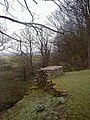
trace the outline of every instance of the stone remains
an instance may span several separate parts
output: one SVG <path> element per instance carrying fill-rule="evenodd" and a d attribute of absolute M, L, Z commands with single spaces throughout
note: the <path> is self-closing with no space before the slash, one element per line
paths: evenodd
<path fill-rule="evenodd" d="M 47 66 L 49 67 L 42 68 L 40 69 L 44 71 L 49 75 L 47 76 L 51 77 L 63 74 L 63 66 Z"/>
<path fill-rule="evenodd" d="M 51 74 L 48 73 L 46 68 L 42 69 L 41 67 L 41 69 L 37 71 L 37 74 L 35 78 L 35 82 L 38 87 L 38 88 L 42 88 L 43 89 L 49 93 L 54 95 L 55 96 L 66 96 L 65 92 L 63 95 L 61 91 L 57 90 L 55 85 L 52 81 L 49 76 Z M 50 67 L 52 71 L 55 67 L 56 69 L 56 66 L 54 67 Z M 48 69 L 50 68 L 48 67 L 47 67 Z M 60 73 L 61 75 L 61 72 Z"/>

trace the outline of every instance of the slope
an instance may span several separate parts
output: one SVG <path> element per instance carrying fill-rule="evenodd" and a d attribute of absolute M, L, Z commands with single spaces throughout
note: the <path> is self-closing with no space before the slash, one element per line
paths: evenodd
<path fill-rule="evenodd" d="M 54 97 L 46 92 L 42 91 L 44 90 L 38 89 L 36 89 L 34 88 L 29 91 L 28 95 L 24 96 L 24 98 L 20 101 L 12 108 L 8 110 L 5 114 L 1 116 L 0 120 L 56 120 L 60 119 L 64 111 L 64 103 L 65 101 L 63 97 Z"/>

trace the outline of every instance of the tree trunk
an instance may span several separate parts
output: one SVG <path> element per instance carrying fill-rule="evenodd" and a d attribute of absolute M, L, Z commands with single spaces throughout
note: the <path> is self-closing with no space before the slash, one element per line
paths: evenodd
<path fill-rule="evenodd" d="M 86 16 L 87 20 L 86 18 L 87 24 L 86 23 L 87 26 L 87 32 L 88 44 L 88 67 L 90 70 L 90 4 L 89 0 L 87 2 L 87 18 Z"/>
<path fill-rule="evenodd" d="M 90 40 L 88 40 L 88 67 L 90 70 Z"/>
<path fill-rule="evenodd" d="M 88 48 L 88 69 L 90 69 L 90 21 L 89 17 L 87 17 L 86 22 L 86 28 L 87 36 Z"/>

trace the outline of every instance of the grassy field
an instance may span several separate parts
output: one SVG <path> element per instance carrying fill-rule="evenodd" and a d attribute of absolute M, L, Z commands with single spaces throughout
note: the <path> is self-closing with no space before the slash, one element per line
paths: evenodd
<path fill-rule="evenodd" d="M 90 70 L 82 70 L 84 71 L 73 72 L 67 73 L 64 75 L 53 80 L 56 84 L 58 89 L 64 89 L 68 90 L 69 95 L 69 99 L 67 103 L 67 110 L 63 119 L 64 120 L 90 120 Z"/>

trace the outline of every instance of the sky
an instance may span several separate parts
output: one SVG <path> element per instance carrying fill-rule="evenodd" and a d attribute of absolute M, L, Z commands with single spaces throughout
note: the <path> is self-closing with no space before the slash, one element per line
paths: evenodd
<path fill-rule="evenodd" d="M 46 22 L 44 21 L 47 21 L 47 16 L 49 15 L 54 11 L 56 11 L 54 10 L 58 8 L 57 7 L 53 2 L 49 1 L 48 2 L 46 1 L 37 0 L 38 2 L 38 4 L 34 4 L 34 2 L 30 2 L 34 0 L 27 0 L 29 7 L 30 5 L 30 9 L 34 14 L 35 20 L 34 22 L 45 24 Z M 13 0 L 8 0 L 10 5 L 12 6 L 9 8 L 10 15 L 9 13 L 8 15 L 5 11 L 5 9 L 1 4 L 0 7 L 0 15 L 5 15 L 9 17 L 12 17 L 13 14 L 15 20 L 16 19 L 17 19 L 24 22 L 30 22 L 31 20 L 31 18 L 28 12 L 27 11 L 22 9 L 20 5 L 20 4 L 17 3 L 17 0 L 14 0 L 14 2 L 13 4 L 12 2 Z M 12 34 L 15 30 L 19 35 L 19 30 L 24 28 L 25 26 L 15 23 L 12 22 L 7 20 L 4 20 L 5 23 L 8 29 L 7 33 L 10 35 L 12 35 Z M 24 0 L 18 0 L 23 4 L 24 4 Z M 3 3 L 4 0 L 0 0 L 0 3 Z M 2 18 L 1 20 L 0 18 L 0 22 L 3 22 Z"/>
<path fill-rule="evenodd" d="M 28 6 L 29 4 L 31 11 L 34 13 L 35 19 L 34 23 L 35 22 L 45 24 L 45 21 L 47 21 L 47 16 L 51 14 L 51 12 L 55 11 L 55 10 L 57 7 L 53 2 L 49 1 L 48 2 L 46 1 L 37 0 L 38 2 L 38 4 L 36 4 L 32 1 L 34 0 L 27 0 Z M 13 8 L 9 8 L 10 14 L 12 15 L 16 18 L 15 19 L 21 20 L 19 21 L 30 22 L 31 18 L 29 14 L 30 13 L 25 10 L 23 10 L 21 6 L 19 6 L 21 5 L 17 3 L 17 0 L 14 1 L 14 3 L 12 3 L 12 0 L 8 0 L 10 4 L 12 7 Z M 24 27 L 21 25 L 13 23 L 10 21 L 6 21 L 6 24 L 9 29 L 9 33 L 12 33 L 14 31 L 18 31 L 16 30 L 21 29 Z M 9 14 L 5 13 L 5 8 L 2 7 L 4 6 L 0 6 L 0 13 L 1 15 L 5 15 L 11 17 L 13 17 L 9 15 Z M 24 0 L 19 0 L 23 5 L 24 5 Z M 0 4 L 1 2 L 2 1 L 4 0 L 0 0 Z"/>

